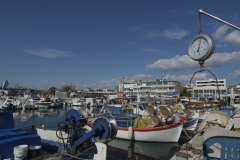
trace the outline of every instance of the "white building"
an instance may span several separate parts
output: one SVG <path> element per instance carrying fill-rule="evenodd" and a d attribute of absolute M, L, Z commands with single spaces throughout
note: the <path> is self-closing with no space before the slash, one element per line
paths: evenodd
<path fill-rule="evenodd" d="M 132 83 L 126 82 L 122 79 L 119 85 L 119 92 L 122 92 L 126 94 L 127 95 L 131 95 L 136 96 L 140 95 L 140 97 L 145 97 L 149 96 L 152 97 L 171 96 L 176 95 L 175 84 L 176 81 L 175 80 L 157 79 L 154 81 L 149 81 L 151 82 L 139 80 Z"/>
<path fill-rule="evenodd" d="M 191 91 L 192 91 L 192 97 L 198 97 L 198 98 L 202 97 L 206 97 L 219 98 L 219 93 L 217 92 L 218 90 L 220 91 L 220 95 L 224 93 L 227 90 L 226 81 L 225 79 L 217 79 L 211 78 L 213 79 L 203 80 L 196 80 L 196 86 L 193 87 Z"/>
<path fill-rule="evenodd" d="M 236 88 L 235 86 L 236 90 L 240 91 L 240 84 L 238 84 L 237 86 L 236 84 Z"/>

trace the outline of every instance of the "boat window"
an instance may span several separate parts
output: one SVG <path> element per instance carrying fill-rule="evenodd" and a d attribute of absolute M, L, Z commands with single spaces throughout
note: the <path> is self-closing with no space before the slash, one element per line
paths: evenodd
<path fill-rule="evenodd" d="M 121 114 L 122 112 L 121 111 L 121 107 L 108 106 L 107 108 L 110 113 L 113 114 Z"/>
<path fill-rule="evenodd" d="M 123 112 L 123 114 L 132 114 L 133 112 L 133 110 L 131 109 L 124 109 Z"/>

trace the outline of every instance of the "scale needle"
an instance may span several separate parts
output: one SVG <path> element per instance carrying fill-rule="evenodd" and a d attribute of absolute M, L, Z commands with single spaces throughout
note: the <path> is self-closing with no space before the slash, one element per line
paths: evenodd
<path fill-rule="evenodd" d="M 197 51 L 198 52 L 199 52 L 201 41 L 200 39 L 199 45 Z"/>

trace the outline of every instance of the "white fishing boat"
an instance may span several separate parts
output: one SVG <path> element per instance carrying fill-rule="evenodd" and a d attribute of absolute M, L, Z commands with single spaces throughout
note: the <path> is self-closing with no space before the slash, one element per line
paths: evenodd
<path fill-rule="evenodd" d="M 16 99 L 23 104 L 23 108 L 27 110 L 38 109 L 38 107 L 34 105 L 35 100 L 37 102 L 41 100 L 40 97 L 34 94 L 30 93 L 22 93 L 21 95 L 20 93 Z"/>
<path fill-rule="evenodd" d="M 221 95 L 221 97 L 225 103 L 226 106 L 231 106 L 235 108 L 236 109 L 240 109 L 240 94 L 234 91 L 232 87 L 231 89 L 226 91 L 226 92 Z"/>
<path fill-rule="evenodd" d="M 170 121 L 166 120 L 165 122 L 161 122 L 161 121 L 158 116 L 149 115 L 149 116 L 146 115 L 142 116 L 138 114 L 123 114 L 122 107 L 121 105 L 116 105 L 112 106 L 108 106 L 104 109 L 106 109 L 105 115 L 110 117 L 112 116 L 116 120 L 118 127 L 118 134 L 117 132 L 116 138 L 131 140 L 139 141 L 152 142 L 178 142 L 180 136 L 183 128 L 184 119 L 181 115 L 179 119 L 175 121 L 172 121 L 172 118 Z M 94 123 L 94 119 L 89 119 L 88 124 L 90 126 Z"/>
<path fill-rule="evenodd" d="M 14 98 L 8 97 L 9 98 L 1 99 L 0 104 L 1 102 L 0 107 L 0 109 L 7 110 L 11 110 L 22 109 L 22 103 L 18 101 Z"/>
<path fill-rule="evenodd" d="M 176 119 L 174 118 L 179 119 L 179 116 L 183 116 L 184 117 L 183 134 L 184 135 L 193 135 L 198 123 L 199 117 L 199 113 L 197 112 L 190 111 L 186 109 L 185 109 L 184 105 L 180 102 L 177 104 L 176 102 L 172 102 L 172 106 L 166 105 L 159 105 L 152 107 L 154 106 L 143 104 L 145 103 L 133 103 L 129 105 L 135 106 L 133 108 L 130 112 L 131 113 L 143 115 L 152 115 L 154 114 L 159 115 L 163 122 L 165 120 L 163 119 L 169 118 Z M 124 109 L 123 112 L 125 112 Z M 128 111 L 129 113 L 129 108 Z"/>
<path fill-rule="evenodd" d="M 160 113 L 162 116 L 162 117 L 166 118 L 170 115 L 174 115 L 176 117 L 174 118 L 179 118 L 179 116 L 183 116 L 184 118 L 184 122 L 183 126 L 182 135 L 180 136 L 190 136 L 194 135 L 196 129 L 198 124 L 199 118 L 199 113 L 197 112 L 192 111 L 185 109 L 184 105 L 180 102 L 172 106 L 162 105 L 158 106 L 160 109 Z"/>
<path fill-rule="evenodd" d="M 37 109 L 48 108 L 51 103 L 52 102 L 40 101 L 36 101 L 38 102 L 34 102 L 34 105 L 37 107 L 39 108 Z"/>
<path fill-rule="evenodd" d="M 193 112 L 189 115 L 191 116 L 186 116 L 186 118 L 184 120 L 184 124 L 183 128 L 186 133 L 189 134 L 195 134 L 192 132 L 194 132 L 197 126 L 199 118 L 199 113 L 195 112 Z"/>
<path fill-rule="evenodd" d="M 64 102 L 61 100 L 57 99 L 49 105 L 50 108 L 54 108 L 63 107 L 64 106 Z"/>
<path fill-rule="evenodd" d="M 148 128 L 140 128 L 122 127 L 118 127 L 118 133 L 116 137 L 121 139 L 125 139 L 138 141 L 155 142 L 178 142 L 181 133 L 182 131 L 183 125 L 184 124 L 179 121 L 180 122 L 175 122 L 171 124 L 164 124 L 163 126 L 159 126 L 155 127 L 151 126 Z"/>
<path fill-rule="evenodd" d="M 50 103 L 50 98 L 42 98 L 38 101 L 34 101 L 34 106 L 38 107 L 38 109 L 44 109 L 49 107 L 52 103 L 51 101 Z"/>

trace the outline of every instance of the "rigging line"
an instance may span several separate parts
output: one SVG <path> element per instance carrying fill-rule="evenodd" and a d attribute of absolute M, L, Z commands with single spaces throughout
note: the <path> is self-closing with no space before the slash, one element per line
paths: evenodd
<path fill-rule="evenodd" d="M 191 138 L 184 129 L 182 129 L 188 138 L 191 139 Z"/>

